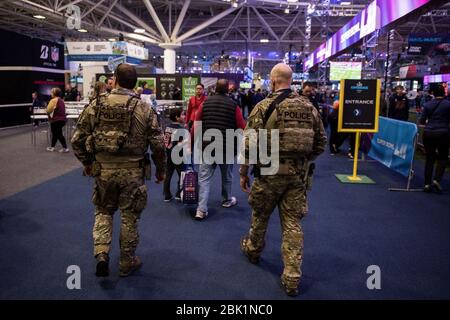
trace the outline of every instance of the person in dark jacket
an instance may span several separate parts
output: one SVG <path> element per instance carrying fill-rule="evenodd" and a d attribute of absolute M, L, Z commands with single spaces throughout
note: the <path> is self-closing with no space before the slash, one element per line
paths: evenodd
<path fill-rule="evenodd" d="M 423 141 L 426 153 L 425 178 L 425 183 L 424 192 L 430 192 L 434 187 L 438 192 L 442 192 L 441 182 L 444 175 L 449 153 L 450 141 L 450 132 L 449 128 L 450 122 L 450 101 L 445 98 L 445 88 L 440 85 L 433 90 L 435 99 L 425 104 L 420 121 L 420 124 L 425 126 L 423 137 Z M 437 163 L 433 181 L 434 165 L 437 159 Z"/>
<path fill-rule="evenodd" d="M 202 220 L 208 216 L 208 201 L 212 177 L 217 166 L 220 167 L 222 178 L 222 207 L 229 208 L 237 204 L 236 198 L 231 196 L 232 175 L 233 165 L 227 162 L 226 151 L 232 147 L 235 152 L 232 156 L 233 161 L 237 151 L 234 147 L 234 140 L 226 140 L 226 130 L 230 129 L 234 130 L 239 129 L 245 129 L 246 123 L 243 118 L 241 110 L 236 104 L 228 95 L 228 80 L 224 79 L 220 79 L 217 83 L 216 88 L 216 94 L 207 98 L 196 114 L 196 125 L 194 125 L 194 132 L 200 129 L 196 126 L 200 120 L 202 124 L 202 150 L 204 151 L 212 142 L 206 140 L 204 136 L 207 130 L 213 129 L 222 133 L 223 159 L 217 159 L 218 155 L 212 154 L 216 159 L 203 159 L 203 163 L 199 165 L 199 202 L 195 218 L 198 220 Z M 195 152 L 201 154 L 204 152 Z"/>
<path fill-rule="evenodd" d="M 175 136 L 178 130 L 183 130 L 185 123 L 186 116 L 183 110 L 178 108 L 176 109 L 170 109 L 170 116 L 171 123 L 166 126 L 164 133 L 164 142 L 166 149 L 167 159 L 166 174 L 166 178 L 164 181 L 164 202 L 170 202 L 173 198 L 170 188 L 171 184 L 171 180 L 174 173 L 176 171 L 178 175 L 177 192 L 176 190 L 175 199 L 177 200 L 181 200 L 180 194 L 181 194 L 180 182 L 181 172 L 183 168 L 183 164 L 175 164 L 172 159 L 172 150 L 178 143 L 182 143 L 183 139 L 182 136 L 178 141 L 171 138 Z"/>
<path fill-rule="evenodd" d="M 321 116 L 322 121 L 325 129 L 326 128 L 328 127 L 328 120 L 327 118 L 328 114 L 324 109 L 320 107 L 319 102 L 319 100 L 315 92 L 315 88 L 311 82 L 304 82 L 302 88 L 302 95 L 308 98 L 313 105 L 317 110 Z"/>
<path fill-rule="evenodd" d="M 38 109 L 43 107 L 43 103 L 42 102 L 38 97 L 38 93 L 36 91 L 32 93 L 32 106 L 30 109 L 30 113 L 33 114 L 34 114 L 35 109 Z M 35 118 L 33 126 L 39 126 L 39 120 L 36 120 Z"/>
<path fill-rule="evenodd" d="M 60 142 L 63 148 L 58 152 L 69 152 L 67 145 L 66 140 L 63 134 L 63 128 L 67 121 L 65 109 L 65 104 L 63 99 L 61 99 L 61 89 L 56 87 L 51 90 L 52 98 L 49 103 L 47 107 L 47 112 L 49 115 L 49 119 L 52 135 L 51 147 L 47 147 L 47 151 L 51 152 L 55 151 L 55 147 L 58 140 Z"/>
<path fill-rule="evenodd" d="M 389 104 L 388 117 L 394 119 L 404 121 L 408 121 L 409 117 L 409 105 L 408 100 L 406 96 L 404 86 L 397 86 L 395 89 L 396 92 L 391 96 L 389 100 Z"/>

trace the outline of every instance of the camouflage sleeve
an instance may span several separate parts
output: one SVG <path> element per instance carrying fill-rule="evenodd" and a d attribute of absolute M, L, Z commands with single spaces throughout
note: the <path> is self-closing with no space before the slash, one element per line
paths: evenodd
<path fill-rule="evenodd" d="M 243 147 L 239 155 L 239 163 L 244 164 L 247 166 L 251 164 L 255 164 L 257 160 L 256 158 L 256 154 L 250 152 L 252 150 L 256 151 L 258 142 L 257 138 L 258 134 L 258 130 L 263 127 L 264 109 L 268 107 L 267 100 L 263 100 L 255 106 L 248 118 L 247 124 L 245 130 L 244 128 Z"/>
<path fill-rule="evenodd" d="M 327 142 L 327 138 L 321 117 L 319 113 L 316 108 L 313 108 L 313 122 L 314 136 L 313 151 L 310 157 L 311 161 L 315 159 L 321 154 L 325 151 L 325 149 Z"/>
<path fill-rule="evenodd" d="M 76 129 L 72 137 L 71 142 L 74 153 L 78 160 L 84 165 L 89 165 L 93 163 L 94 159 L 94 155 L 92 152 L 88 152 L 86 145 L 87 140 L 91 137 L 94 128 L 95 114 L 93 107 L 90 105 L 84 109 L 79 118 L 76 125 Z"/>
<path fill-rule="evenodd" d="M 150 114 L 148 120 L 147 131 L 148 143 L 152 152 L 152 158 L 155 164 L 158 173 L 162 173 L 165 172 L 166 164 L 166 155 L 163 135 L 162 130 L 159 124 L 157 115 L 155 111 L 150 108 Z"/>

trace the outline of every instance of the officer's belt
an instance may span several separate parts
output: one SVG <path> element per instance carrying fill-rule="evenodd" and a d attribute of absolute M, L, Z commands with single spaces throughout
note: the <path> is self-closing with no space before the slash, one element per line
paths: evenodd
<path fill-rule="evenodd" d="M 143 161 L 136 161 L 134 162 L 129 162 L 105 163 L 100 163 L 101 169 L 126 169 L 139 168 L 143 168 Z"/>
<path fill-rule="evenodd" d="M 290 159 L 280 159 L 279 168 L 277 175 L 297 175 L 302 173 L 301 170 L 304 164 L 304 159 L 294 159 L 296 160 Z"/>

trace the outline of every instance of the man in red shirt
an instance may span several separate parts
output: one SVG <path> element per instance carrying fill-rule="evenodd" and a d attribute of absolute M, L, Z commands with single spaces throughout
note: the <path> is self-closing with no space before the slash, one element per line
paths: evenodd
<path fill-rule="evenodd" d="M 186 117 L 186 122 L 188 126 L 190 130 L 196 118 L 196 114 L 200 107 L 206 99 L 207 98 L 204 94 L 204 85 L 200 83 L 201 84 L 197 84 L 196 89 L 196 95 L 191 97 L 189 100 Z"/>

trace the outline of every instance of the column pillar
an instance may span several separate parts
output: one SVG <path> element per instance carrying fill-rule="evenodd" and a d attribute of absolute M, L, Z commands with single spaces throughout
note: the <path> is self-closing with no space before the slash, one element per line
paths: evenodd
<path fill-rule="evenodd" d="M 164 52 L 164 69 L 166 73 L 171 74 L 175 73 L 176 71 L 176 53 L 175 49 L 179 48 L 181 46 L 180 44 L 168 43 L 164 43 L 159 45 L 161 47 L 165 49 Z"/>

